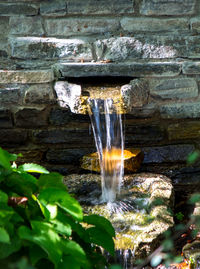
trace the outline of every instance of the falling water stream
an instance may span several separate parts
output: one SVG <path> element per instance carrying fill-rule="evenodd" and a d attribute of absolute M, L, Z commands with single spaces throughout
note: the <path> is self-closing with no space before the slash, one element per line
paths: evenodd
<path fill-rule="evenodd" d="M 121 114 L 117 113 L 116 107 L 114 105 L 112 99 L 89 99 L 88 102 L 89 102 L 91 123 L 95 139 L 96 147 L 98 152 L 101 170 L 102 202 L 106 202 L 111 205 L 116 199 L 117 196 L 120 192 L 120 188 L 123 182 L 124 166 L 123 156 L 124 148 L 124 141 Z"/>

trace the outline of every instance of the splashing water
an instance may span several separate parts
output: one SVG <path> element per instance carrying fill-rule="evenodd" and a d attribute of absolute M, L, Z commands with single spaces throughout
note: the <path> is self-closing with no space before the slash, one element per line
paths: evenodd
<path fill-rule="evenodd" d="M 122 123 L 121 114 L 118 114 L 115 107 L 114 107 L 112 99 L 89 99 L 89 112 L 97 150 L 99 157 L 101 170 L 102 198 L 102 202 L 112 203 L 115 201 L 117 196 L 120 192 L 120 188 L 122 184 L 124 171 L 124 160 L 123 156 L 124 148 L 124 143 Z"/>

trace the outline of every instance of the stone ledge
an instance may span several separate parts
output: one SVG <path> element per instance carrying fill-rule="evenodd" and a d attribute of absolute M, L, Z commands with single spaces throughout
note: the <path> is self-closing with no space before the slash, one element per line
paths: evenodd
<path fill-rule="evenodd" d="M 39 71 L 33 70 L 26 70 L 21 71 L 17 70 L 0 70 L 0 84 L 11 83 L 23 83 L 21 84 L 28 83 L 30 84 L 35 83 L 41 83 L 50 82 L 54 80 L 54 75 L 52 70 L 50 69 L 46 70 L 37 70 Z"/>
<path fill-rule="evenodd" d="M 60 63 L 55 65 L 55 71 L 60 72 L 63 77 L 79 77 L 102 76 L 119 76 L 142 77 L 166 77 L 170 76 L 173 77 L 179 75 L 181 71 L 181 64 L 174 62 L 138 62 L 126 63 L 128 62 L 120 63 L 101 63 L 97 62 L 93 63 L 90 62 L 86 63 Z"/>

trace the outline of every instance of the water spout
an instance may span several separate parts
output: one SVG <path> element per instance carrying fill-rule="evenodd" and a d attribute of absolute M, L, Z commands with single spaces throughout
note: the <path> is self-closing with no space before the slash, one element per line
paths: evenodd
<path fill-rule="evenodd" d="M 115 201 L 117 196 L 120 192 L 120 188 L 122 184 L 123 180 L 124 168 L 124 160 L 123 156 L 124 152 L 124 142 L 121 113 L 117 113 L 117 111 L 113 103 L 112 99 L 88 99 L 89 107 L 89 112 L 97 150 L 99 157 L 101 172 L 102 198 L 103 202 L 111 203 Z"/>

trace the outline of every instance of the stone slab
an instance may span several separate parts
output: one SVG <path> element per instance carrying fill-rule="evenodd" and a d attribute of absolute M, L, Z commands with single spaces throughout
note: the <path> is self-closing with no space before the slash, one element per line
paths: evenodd
<path fill-rule="evenodd" d="M 195 17 L 191 18 L 190 22 L 190 26 L 192 31 L 198 33 L 200 33 L 200 15 L 199 17 Z"/>
<path fill-rule="evenodd" d="M 146 147 L 142 148 L 142 150 L 144 153 L 144 159 L 143 163 L 145 164 L 156 163 L 165 163 L 182 162 L 186 162 L 188 155 L 194 151 L 195 149 L 194 145 L 188 144 L 184 144 L 180 145 L 170 145 L 164 146 L 150 147 Z"/>
<path fill-rule="evenodd" d="M 73 1 L 75 0 L 68 0 L 67 3 L 68 13 L 71 14 L 114 14 L 129 13 L 133 13 L 134 11 L 134 1 L 130 0 L 114 0 L 110 1 L 104 0 L 89 0 L 85 1 L 79 0 Z"/>
<path fill-rule="evenodd" d="M 55 0 L 53 1 L 47 1 L 41 2 L 40 7 L 40 14 L 43 16 L 57 16 L 55 17 L 63 16 L 67 14 L 67 5 L 66 1 L 62 0 Z"/>
<path fill-rule="evenodd" d="M 5 17 L 1 16 L 1 12 L 0 14 L 0 37 L 2 36 L 6 36 L 8 34 L 9 30 L 9 17 Z"/>
<path fill-rule="evenodd" d="M 176 103 L 160 105 L 159 110 L 160 108 L 160 113 L 162 118 L 168 118 L 172 119 L 172 118 L 176 119 L 191 118 L 199 118 L 200 116 L 200 102 L 197 101 L 198 102 L 196 102 Z"/>
<path fill-rule="evenodd" d="M 38 13 L 38 9 L 37 5 L 32 4 L 16 3 L 0 3 L 0 12 L 1 16 L 6 15 L 4 16 L 19 15 L 37 15 Z"/>
<path fill-rule="evenodd" d="M 140 9 L 140 13 L 144 15 L 157 15 L 155 16 L 162 15 L 189 15 L 194 13 L 195 11 L 195 5 L 196 1 L 194 0 L 171 0 L 167 1 L 163 0 L 143 0 Z"/>
<path fill-rule="evenodd" d="M 195 62 L 190 61 L 188 62 L 184 62 L 183 65 L 182 70 L 183 68 L 183 74 L 188 74 L 193 75 L 200 74 L 200 63 L 199 61 Z"/>
<path fill-rule="evenodd" d="M 3 148 L 4 146 L 13 148 L 13 145 L 18 145 L 23 144 L 27 141 L 28 135 L 26 130 L 2 129 L 0 129 L 0 138 L 1 136 L 0 144 Z"/>
<path fill-rule="evenodd" d="M 17 70 L 0 70 L 0 84 L 9 83 L 21 83 L 23 84 L 28 83 L 32 84 L 33 83 L 41 83 L 50 82 L 54 80 L 54 75 L 52 70 L 50 69 L 48 70 L 25 70 L 21 71 Z"/>
<path fill-rule="evenodd" d="M 145 34 L 148 32 L 152 32 L 156 33 L 161 32 L 167 32 L 184 31 L 188 31 L 188 27 L 189 23 L 188 19 L 184 18 L 179 18 L 178 20 L 174 18 L 166 18 L 168 19 L 163 18 L 162 20 L 157 18 L 153 18 L 133 17 L 123 17 L 120 21 L 121 26 L 124 31 L 127 31 L 133 33 L 139 33 L 144 32 Z"/>
<path fill-rule="evenodd" d="M 198 121 L 183 121 L 185 122 L 181 122 L 174 124 L 170 124 L 167 129 L 168 133 L 169 140 L 173 140 L 192 139 L 199 139 L 200 137 L 200 122 Z"/>
<path fill-rule="evenodd" d="M 119 28 L 119 19 L 117 18 L 100 17 L 92 18 L 87 18 L 83 17 L 81 18 L 73 17 L 75 18 L 46 19 L 45 22 L 45 26 L 46 32 L 48 36 L 55 36 L 53 37 L 62 36 L 66 37 L 75 35 L 77 36 L 84 35 L 105 34 L 112 33 L 118 30 Z"/>
<path fill-rule="evenodd" d="M 143 62 L 121 63 L 110 63 L 106 64 L 96 62 L 98 63 L 62 63 L 55 65 L 55 69 L 60 72 L 62 76 L 71 77 L 79 77 L 102 76 L 120 76 L 141 77 L 166 77 L 170 76 L 173 77 L 178 75 L 181 71 L 181 65 L 176 62 Z"/>
<path fill-rule="evenodd" d="M 15 104 L 21 104 L 21 90 L 19 86 L 15 85 L 1 85 L 0 83 L 0 105 L 2 106 L 10 104 L 10 105 Z"/>
<path fill-rule="evenodd" d="M 50 38 L 28 37 L 19 37 L 10 39 L 11 53 L 12 57 L 23 59 L 39 59 L 43 58 L 50 59 L 56 59 L 61 58 L 65 59 L 69 61 L 81 61 L 81 59 L 86 61 L 90 61 L 93 59 L 92 54 L 91 45 L 88 43 L 79 39 L 64 39 Z"/>
<path fill-rule="evenodd" d="M 152 97 L 164 99 L 177 99 L 194 98 L 198 96 L 198 86 L 196 80 L 192 78 L 174 78 L 172 79 L 150 79 L 149 81 L 150 89 L 150 93 Z"/>
<path fill-rule="evenodd" d="M 9 112 L 11 111 L 7 109 L 3 110 L 1 108 L 0 113 L 0 128 L 9 128 L 13 127 L 12 116 L 11 112 Z"/>
<path fill-rule="evenodd" d="M 29 17 L 23 17 L 11 16 L 9 22 L 10 30 L 10 34 L 17 35 L 40 36 L 41 36 L 44 34 L 44 30 L 43 30 L 41 17 L 37 16 Z"/>

